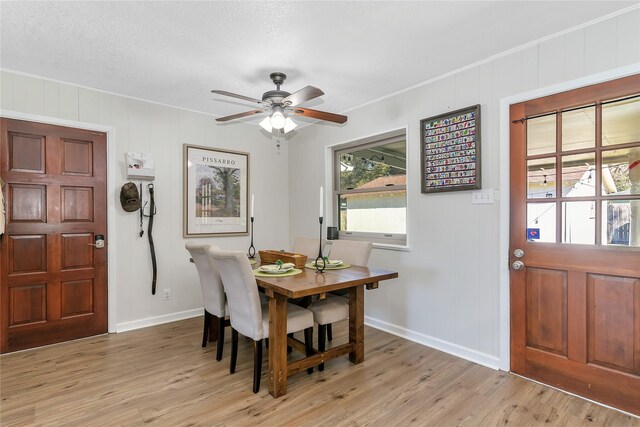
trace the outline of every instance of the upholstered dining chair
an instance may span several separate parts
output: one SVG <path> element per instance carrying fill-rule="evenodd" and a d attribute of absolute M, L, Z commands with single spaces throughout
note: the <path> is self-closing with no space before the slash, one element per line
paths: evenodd
<path fill-rule="evenodd" d="M 331 245 L 330 256 L 331 259 L 339 259 L 349 264 L 361 266 L 367 266 L 372 249 L 372 243 L 370 242 L 347 240 L 334 240 Z"/>
<path fill-rule="evenodd" d="M 254 363 L 253 392 L 258 393 L 260 385 L 262 362 L 262 341 L 269 337 L 269 320 L 268 305 L 261 302 L 255 278 L 249 261 L 244 253 L 240 251 L 222 251 L 209 248 L 207 254 L 210 260 L 220 273 L 228 302 L 232 332 L 232 348 L 230 368 L 231 373 L 235 373 L 238 347 L 238 333 L 252 339 L 254 346 Z M 305 343 L 307 356 L 312 355 L 313 315 L 309 310 L 289 303 L 287 309 L 287 335 L 299 331 L 304 331 Z M 308 369 L 309 374 L 313 369 Z"/>
<path fill-rule="evenodd" d="M 307 262 L 313 262 L 318 258 L 320 241 L 318 238 L 300 237 L 296 237 L 293 247 L 292 252 L 307 256 Z M 311 297 L 303 297 L 289 300 L 294 304 L 304 307 L 308 307 L 311 302 Z M 322 246 L 324 251 L 325 242 L 323 239 Z"/>
<path fill-rule="evenodd" d="M 226 299 L 220 275 L 209 261 L 206 249 L 210 247 L 217 250 L 219 247 L 203 244 L 199 244 L 192 241 L 188 241 L 185 246 L 194 262 L 199 276 L 203 298 L 204 310 L 204 329 L 203 334 L 202 347 L 206 347 L 208 339 L 211 321 L 213 316 L 217 316 L 218 326 L 218 334 L 216 354 L 216 360 L 220 361 L 223 353 L 224 337 L 224 329 L 228 318 L 226 306 Z"/>
<path fill-rule="evenodd" d="M 294 242 L 292 252 L 308 256 L 307 257 L 307 262 L 311 262 L 315 260 L 318 256 L 319 250 L 319 239 L 315 238 L 301 237 L 297 237 Z M 324 240 L 322 244 L 324 251 Z"/>
<path fill-rule="evenodd" d="M 329 294 L 323 299 L 314 301 L 308 308 L 314 313 L 314 320 L 318 325 L 318 351 L 325 351 L 326 339 L 332 340 L 332 324 L 339 321 L 347 319 L 349 315 L 349 309 L 348 292 L 342 292 L 338 291 L 334 294 Z M 333 240 L 329 258 L 332 259 L 339 259 L 348 264 L 362 266 L 367 266 L 372 248 L 372 243 L 368 242 L 344 240 Z M 324 371 L 324 364 L 320 364 L 317 370 Z"/>

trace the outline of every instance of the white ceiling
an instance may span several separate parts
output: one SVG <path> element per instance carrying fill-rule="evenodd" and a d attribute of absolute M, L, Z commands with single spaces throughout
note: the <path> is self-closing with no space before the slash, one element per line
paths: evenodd
<path fill-rule="evenodd" d="M 307 107 L 339 113 L 504 51 L 633 5 L 636 1 L 488 1 L 454 2 L 355 1 L 165 2 L 13 2 L 1 1 L 0 6 L 0 67 L 7 69 L 222 116 L 252 109 L 244 102 L 211 94 L 210 89 L 220 89 L 256 98 L 274 87 L 268 76 L 272 71 L 282 71 L 289 76 L 282 89 L 292 92 L 312 84 L 325 92 L 324 97 L 302 104 Z"/>

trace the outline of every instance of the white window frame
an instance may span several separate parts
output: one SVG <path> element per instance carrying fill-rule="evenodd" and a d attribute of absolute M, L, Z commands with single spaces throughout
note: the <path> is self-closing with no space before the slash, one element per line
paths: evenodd
<path fill-rule="evenodd" d="M 389 233 L 360 232 L 339 230 L 339 239 L 373 242 L 376 247 L 381 247 L 403 249 L 408 247 L 408 196 L 407 185 L 395 185 L 391 187 L 384 187 L 365 189 L 339 190 L 340 176 L 340 154 L 346 151 L 350 151 L 371 148 L 395 142 L 405 141 L 405 156 L 408 150 L 407 128 L 399 129 L 371 136 L 343 144 L 336 145 L 331 147 L 332 188 L 333 188 L 331 205 L 336 225 L 339 229 L 340 223 L 340 215 L 339 196 L 345 194 L 405 190 L 405 203 L 407 207 L 405 212 L 407 227 L 407 234 Z M 406 157 L 405 162 L 407 180 L 409 179 L 408 168 L 409 163 Z"/>

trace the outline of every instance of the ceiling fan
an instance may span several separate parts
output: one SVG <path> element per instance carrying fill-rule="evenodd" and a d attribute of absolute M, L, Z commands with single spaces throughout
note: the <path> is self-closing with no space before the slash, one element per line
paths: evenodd
<path fill-rule="evenodd" d="M 297 105 L 323 95 L 324 91 L 312 86 L 307 86 L 297 92 L 291 93 L 279 89 L 287 76 L 280 72 L 270 73 L 270 78 L 276 86 L 276 90 L 267 91 L 263 95 L 261 100 L 221 90 L 211 90 L 212 93 L 241 99 L 253 103 L 258 104 L 260 108 L 219 118 L 215 121 L 224 122 L 269 111 L 268 116 L 259 123 L 266 131 L 281 130 L 286 133 L 294 129 L 298 125 L 288 116 L 292 114 L 343 124 L 347 121 L 347 116 L 300 107 Z"/>

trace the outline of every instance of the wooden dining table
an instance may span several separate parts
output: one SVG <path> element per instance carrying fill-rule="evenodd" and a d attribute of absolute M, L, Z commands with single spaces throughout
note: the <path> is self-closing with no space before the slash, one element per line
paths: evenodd
<path fill-rule="evenodd" d="M 269 393 L 275 398 L 285 395 L 287 391 L 287 377 L 330 360 L 348 354 L 353 365 L 364 362 L 364 289 L 376 289 L 381 281 L 399 277 L 397 272 L 352 265 L 344 269 L 327 269 L 318 274 L 315 269 L 305 268 L 297 275 L 285 277 L 256 277 L 257 284 L 269 298 L 269 370 L 268 385 Z M 287 336 L 287 300 L 313 296 L 324 298 L 327 292 L 346 289 L 349 293 L 349 340 L 346 344 L 338 345 L 324 351 L 314 350 L 314 354 L 301 359 L 289 362 L 287 356 L 287 346 L 289 345 L 304 353 L 305 349 L 304 344 L 298 340 Z"/>

